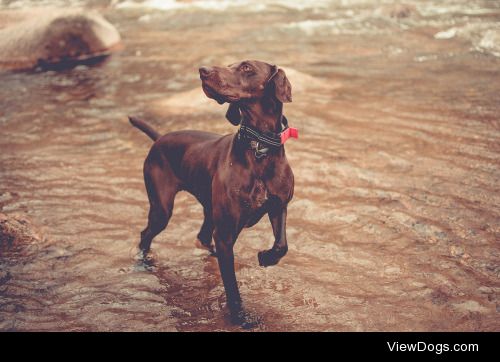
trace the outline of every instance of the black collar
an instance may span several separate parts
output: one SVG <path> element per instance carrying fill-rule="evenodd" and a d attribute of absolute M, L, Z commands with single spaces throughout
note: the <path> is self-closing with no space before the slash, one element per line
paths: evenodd
<path fill-rule="evenodd" d="M 281 134 L 288 128 L 288 121 L 285 116 L 282 116 L 281 127 L 282 128 L 280 133 L 268 132 L 263 132 L 251 126 L 247 125 L 240 125 L 237 136 L 238 140 L 246 142 L 250 145 L 251 149 L 255 150 L 255 158 L 261 158 L 267 155 L 267 152 L 271 149 L 278 149 L 283 146 Z"/>

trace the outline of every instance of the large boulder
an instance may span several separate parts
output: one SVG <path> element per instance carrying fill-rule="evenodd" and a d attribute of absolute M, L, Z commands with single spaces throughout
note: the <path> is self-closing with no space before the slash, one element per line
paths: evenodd
<path fill-rule="evenodd" d="M 54 65 L 63 62 L 84 62 L 90 59 L 106 56 L 119 47 L 121 40 L 119 33 L 112 25 L 99 14 L 93 11 L 38 8 L 27 11 L 5 11 L 0 13 L 0 55 L 0 68 L 17 69 L 25 69 L 40 66 Z"/>

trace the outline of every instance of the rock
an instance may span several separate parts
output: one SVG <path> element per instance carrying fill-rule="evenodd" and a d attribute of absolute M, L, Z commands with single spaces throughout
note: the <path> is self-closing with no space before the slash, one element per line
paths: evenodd
<path fill-rule="evenodd" d="M 19 215 L 6 215 L 0 212 L 0 250 L 5 247 L 9 247 L 18 242 L 24 243 L 40 241 L 42 240 L 42 236 L 36 230 L 31 223 L 26 217 Z"/>
<path fill-rule="evenodd" d="M 479 293 L 484 294 L 490 294 L 494 293 L 494 292 L 493 288 L 485 286 L 480 286 L 477 290 Z"/>
<path fill-rule="evenodd" d="M 472 300 L 468 300 L 460 303 L 454 303 L 453 306 L 456 310 L 463 312 L 469 312 L 486 313 L 490 310 L 489 309 L 480 304 L 476 301 Z"/>
<path fill-rule="evenodd" d="M 414 8 L 408 5 L 398 4 L 391 9 L 390 10 L 389 14 L 391 18 L 399 18 L 397 19 L 405 18 L 409 17 L 415 9 L 416 8 Z"/>
<path fill-rule="evenodd" d="M 453 245 L 453 246 L 450 247 L 450 254 L 455 257 L 459 257 L 463 255 L 464 255 L 464 249 L 462 247 Z"/>
<path fill-rule="evenodd" d="M 393 5 L 388 5 L 380 8 L 375 11 L 376 14 L 381 16 L 394 18 L 399 19 L 407 18 L 414 14 L 418 12 L 415 7 L 411 5 L 403 4 L 391 4 Z"/>
<path fill-rule="evenodd" d="M 0 68 L 15 69 L 26 69 L 33 68 L 39 65 L 48 66 L 65 62 L 79 63 L 98 58 L 103 58 L 119 47 L 121 40 L 119 33 L 112 25 L 96 12 L 80 10 L 64 10 L 45 8 L 38 8 L 33 10 L 13 11 L 5 11 L 0 13 Z"/>
<path fill-rule="evenodd" d="M 500 56 L 500 29 L 490 29 L 485 31 L 481 38 L 477 47 L 481 50 L 490 52 L 496 56 Z"/>
<path fill-rule="evenodd" d="M 450 39 L 456 36 L 457 32 L 457 28 L 454 27 L 447 30 L 438 32 L 434 36 L 435 39 Z"/>
<path fill-rule="evenodd" d="M 473 48 L 478 51 L 491 54 L 500 58 L 500 29 L 488 23 L 469 23 L 462 26 L 456 27 L 452 27 L 448 29 L 440 31 L 434 34 L 434 38 L 440 40 L 446 40 L 456 38 L 464 39 L 472 42 Z"/>

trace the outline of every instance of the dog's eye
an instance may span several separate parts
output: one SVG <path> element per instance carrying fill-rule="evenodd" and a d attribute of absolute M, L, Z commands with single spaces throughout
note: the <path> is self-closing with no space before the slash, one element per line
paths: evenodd
<path fill-rule="evenodd" d="M 251 72 L 253 70 L 251 66 L 247 64 L 243 64 L 245 65 L 242 65 L 241 70 L 244 72 Z"/>

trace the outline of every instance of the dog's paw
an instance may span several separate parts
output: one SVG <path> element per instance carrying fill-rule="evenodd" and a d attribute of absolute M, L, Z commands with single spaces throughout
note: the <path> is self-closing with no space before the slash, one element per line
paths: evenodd
<path fill-rule="evenodd" d="M 153 271 L 155 267 L 155 260 L 153 256 L 148 252 L 142 251 L 144 250 L 139 250 L 135 257 L 136 262 L 135 267 L 136 270 L 141 271 Z"/>
<path fill-rule="evenodd" d="M 211 242 L 207 244 L 203 243 L 200 239 L 197 239 L 195 243 L 195 246 L 200 249 L 207 250 L 210 254 L 210 255 L 214 256 L 216 255 L 215 246 L 213 242 Z"/>
<path fill-rule="evenodd" d="M 265 251 L 261 251 L 258 253 L 258 257 L 259 265 L 264 267 L 276 265 L 285 254 L 286 254 L 287 250 L 285 249 L 278 250 L 272 249 L 270 249 Z"/>

